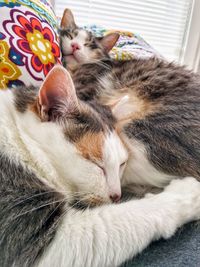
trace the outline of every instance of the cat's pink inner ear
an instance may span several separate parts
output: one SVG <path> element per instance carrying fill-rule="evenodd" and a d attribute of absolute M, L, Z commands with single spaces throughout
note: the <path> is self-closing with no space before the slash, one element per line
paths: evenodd
<path fill-rule="evenodd" d="M 62 28 L 77 28 L 77 25 L 76 25 L 72 11 L 69 9 L 65 9 L 63 13 L 63 15 L 60 26 Z"/>
<path fill-rule="evenodd" d="M 111 33 L 103 37 L 100 41 L 101 44 L 106 52 L 109 52 L 114 46 L 118 40 L 120 36 L 119 33 Z"/>
<path fill-rule="evenodd" d="M 65 110 L 65 112 L 69 112 L 72 111 L 73 107 L 77 107 L 78 105 L 78 101 L 75 90 L 73 82 L 70 75 L 67 70 L 60 65 L 56 65 L 49 73 L 43 83 L 40 89 L 39 94 L 39 103 L 42 108 L 43 113 L 48 113 L 48 112 L 51 108 L 55 108 L 60 103 L 62 104 Z"/>

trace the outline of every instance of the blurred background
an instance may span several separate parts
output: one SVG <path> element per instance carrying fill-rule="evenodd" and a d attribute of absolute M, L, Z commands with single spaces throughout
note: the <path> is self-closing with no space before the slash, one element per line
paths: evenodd
<path fill-rule="evenodd" d="M 126 30 L 139 34 L 162 55 L 168 59 L 184 64 L 195 71 L 200 71 L 200 0 L 83 0 L 52 0 L 54 7 L 57 16 L 61 17 L 63 12 L 66 7 L 72 10 L 79 26 L 95 24 L 111 29 Z"/>

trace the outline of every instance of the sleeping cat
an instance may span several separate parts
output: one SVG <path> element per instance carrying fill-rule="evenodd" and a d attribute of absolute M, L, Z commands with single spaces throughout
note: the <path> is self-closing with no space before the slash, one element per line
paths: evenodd
<path fill-rule="evenodd" d="M 141 251 L 153 240 L 161 238 L 169 238 L 180 226 L 189 221 L 200 219 L 200 183 L 191 177 L 174 181 L 167 187 L 163 193 L 144 199 L 118 204 L 111 204 L 111 201 L 118 201 L 120 194 L 120 177 L 123 173 L 124 163 L 127 159 L 127 152 L 115 131 L 114 124 L 109 120 L 102 120 L 102 116 L 90 106 L 77 98 L 73 84 L 69 74 L 64 68 L 57 66 L 52 69 L 39 89 L 32 87 L 1 91 L 0 96 L 0 238 L 0 267 L 14 267 L 71 267 L 105 267 L 116 266 Z M 103 203 L 107 204 L 92 209 L 78 210 L 80 202 L 84 206 L 97 206 Z"/>
<path fill-rule="evenodd" d="M 78 97 L 82 100 L 93 105 L 95 107 L 98 103 L 98 109 L 100 110 L 99 104 L 103 108 L 108 107 L 117 121 L 117 131 L 121 137 L 129 152 L 129 158 L 122 179 L 122 186 L 133 185 L 133 189 L 136 185 L 162 188 L 174 178 L 188 176 L 193 176 L 200 180 L 200 77 L 197 75 L 177 65 L 158 58 L 144 59 L 135 59 L 127 61 L 116 61 L 108 58 L 94 62 L 76 65 L 72 72 L 71 71 Z M 75 23 L 73 17 L 65 15 L 65 20 L 70 24 Z"/>
<path fill-rule="evenodd" d="M 117 41 L 119 37 L 119 33 L 111 33 L 103 37 L 96 37 L 90 32 L 86 30 L 79 28 L 74 21 L 74 17 L 70 9 L 65 9 L 61 22 L 59 33 L 60 39 L 60 44 L 62 55 L 62 61 L 63 65 L 68 67 L 68 68 L 81 63 L 94 61 L 100 59 L 105 58 L 109 58 L 109 52 L 113 47 Z"/>
<path fill-rule="evenodd" d="M 122 180 L 123 186 L 131 183 L 161 187 L 165 186 L 169 181 L 176 177 L 192 175 L 200 180 L 200 77 L 176 65 L 155 58 L 147 60 L 133 60 L 125 62 L 119 62 L 112 60 L 105 61 L 100 64 L 85 64 L 81 66 L 74 71 L 73 78 L 79 98 L 87 102 L 100 103 L 104 106 L 110 107 L 114 116 L 117 120 L 117 130 L 123 141 L 126 145 L 129 151 L 129 159 Z"/>

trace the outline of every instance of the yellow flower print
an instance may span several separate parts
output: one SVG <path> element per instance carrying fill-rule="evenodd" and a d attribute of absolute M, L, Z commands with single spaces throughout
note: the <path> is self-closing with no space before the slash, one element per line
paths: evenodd
<path fill-rule="evenodd" d="M 11 2 L 12 3 L 16 3 L 16 0 L 4 0 L 5 3 L 8 4 Z"/>
<path fill-rule="evenodd" d="M 9 47 L 7 43 L 4 41 L 0 41 L 0 89 L 5 89 L 7 86 L 8 81 L 12 80 L 16 80 L 21 76 L 21 72 L 18 67 L 9 60 L 8 55 L 9 51 Z"/>
<path fill-rule="evenodd" d="M 46 39 L 44 39 L 44 37 L 39 30 L 34 30 L 33 33 L 29 32 L 30 33 L 27 33 L 26 37 L 28 41 L 30 48 L 34 54 L 38 57 L 43 64 L 54 63 L 55 63 L 55 58 L 52 52 L 51 53 L 52 48 L 51 43 Z"/>

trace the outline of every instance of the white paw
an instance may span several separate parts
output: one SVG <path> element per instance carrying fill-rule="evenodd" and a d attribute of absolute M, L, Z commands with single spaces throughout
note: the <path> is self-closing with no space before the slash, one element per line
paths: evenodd
<path fill-rule="evenodd" d="M 177 197 L 178 201 L 180 201 L 180 205 L 182 206 L 182 214 L 186 221 L 189 221 L 196 220 L 200 219 L 200 182 L 198 182 L 195 178 L 189 177 L 187 177 L 183 179 L 176 179 L 171 182 L 165 189 L 164 192 L 172 194 Z"/>
<path fill-rule="evenodd" d="M 172 180 L 170 184 L 166 187 L 164 191 L 166 192 L 170 192 L 179 194 L 183 195 L 184 194 L 194 194 L 195 192 L 197 193 L 199 192 L 200 194 L 200 182 L 198 182 L 195 178 L 191 177 L 185 177 L 187 178 L 180 179 L 176 179 Z"/>

